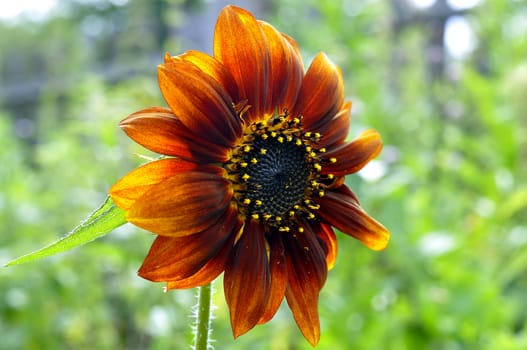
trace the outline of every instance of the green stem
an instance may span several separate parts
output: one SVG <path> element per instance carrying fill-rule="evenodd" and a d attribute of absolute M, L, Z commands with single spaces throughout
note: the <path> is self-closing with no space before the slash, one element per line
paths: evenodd
<path fill-rule="evenodd" d="M 198 296 L 198 306 L 196 324 L 196 334 L 195 339 L 194 350 L 207 350 L 209 341 L 210 330 L 210 326 L 211 296 L 211 284 L 199 287 Z"/>

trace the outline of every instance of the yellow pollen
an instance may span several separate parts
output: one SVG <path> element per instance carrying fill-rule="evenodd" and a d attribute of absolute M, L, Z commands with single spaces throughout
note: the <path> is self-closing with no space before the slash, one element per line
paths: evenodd
<path fill-rule="evenodd" d="M 244 152 L 246 153 L 250 152 L 251 148 L 249 145 L 245 145 L 243 149 Z"/>
<path fill-rule="evenodd" d="M 328 179 L 330 180 L 334 179 L 334 175 L 332 174 L 327 174 Z"/>
<path fill-rule="evenodd" d="M 271 137 L 275 138 L 277 135 L 277 133 L 273 131 L 271 133 Z"/>
<path fill-rule="evenodd" d="M 336 163 L 337 161 L 337 159 L 333 157 L 328 160 L 332 163 Z"/>
<path fill-rule="evenodd" d="M 309 219 L 314 219 L 315 217 L 316 216 L 312 213 L 309 213 L 308 216 Z"/>
<path fill-rule="evenodd" d="M 283 227 L 279 227 L 279 229 L 277 229 L 281 232 L 289 232 L 290 230 L 291 229 L 287 226 Z"/>
<path fill-rule="evenodd" d="M 301 146 L 302 145 L 302 141 L 299 139 L 297 139 L 295 143 L 297 146 Z"/>
<path fill-rule="evenodd" d="M 307 138 L 311 137 L 312 133 L 310 132 L 306 132 L 305 135 Z"/>
<path fill-rule="evenodd" d="M 258 162 L 259 161 L 255 158 L 252 158 L 251 161 L 252 164 L 257 164 Z"/>
<path fill-rule="evenodd" d="M 247 180 L 251 177 L 247 174 L 244 174 L 242 177 L 242 179 L 245 181 L 249 181 Z"/>
<path fill-rule="evenodd" d="M 251 216 L 253 219 L 258 220 L 259 219 L 259 215 L 257 213 L 253 213 Z"/>
<path fill-rule="evenodd" d="M 287 142 L 291 142 L 293 139 L 294 138 L 290 135 L 287 135 L 286 138 Z"/>
<path fill-rule="evenodd" d="M 305 148 L 306 152 L 311 152 L 312 151 L 312 147 L 310 146 L 306 146 Z"/>
<path fill-rule="evenodd" d="M 321 153 L 325 153 L 326 152 L 326 148 L 320 148 L 319 151 Z"/>
<path fill-rule="evenodd" d="M 267 153 L 267 149 L 262 148 L 261 150 L 260 148 L 260 154 L 265 155 Z"/>
<path fill-rule="evenodd" d="M 284 142 L 284 138 L 281 136 L 280 135 L 277 139 L 279 143 L 283 143 Z"/>
<path fill-rule="evenodd" d="M 316 163 L 313 165 L 313 166 L 317 172 L 320 172 L 322 168 L 320 164 Z"/>
<path fill-rule="evenodd" d="M 263 204 L 261 200 L 256 200 L 255 203 L 257 206 L 261 206 Z"/>
<path fill-rule="evenodd" d="M 299 233 L 303 233 L 304 232 L 304 228 L 303 227 L 299 227 L 298 230 Z"/>
<path fill-rule="evenodd" d="M 262 134 L 261 137 L 264 141 L 265 140 L 268 138 L 268 135 L 266 134 Z"/>
<path fill-rule="evenodd" d="M 248 165 L 249 164 L 245 162 L 241 162 L 240 165 L 242 168 L 246 168 Z"/>
<path fill-rule="evenodd" d="M 326 193 L 322 190 L 321 189 L 318 193 L 319 198 L 320 197 L 323 197 L 325 194 Z"/>
<path fill-rule="evenodd" d="M 316 153 L 314 152 L 310 152 L 309 155 L 311 157 L 316 157 Z"/>
<path fill-rule="evenodd" d="M 264 214 L 263 216 L 265 220 L 269 220 L 272 216 L 271 214 Z"/>
<path fill-rule="evenodd" d="M 280 216 L 276 216 L 275 220 L 278 222 L 282 221 L 282 218 Z"/>
<path fill-rule="evenodd" d="M 248 205 L 252 202 L 251 201 L 249 198 L 245 198 L 243 201 L 243 204 Z"/>

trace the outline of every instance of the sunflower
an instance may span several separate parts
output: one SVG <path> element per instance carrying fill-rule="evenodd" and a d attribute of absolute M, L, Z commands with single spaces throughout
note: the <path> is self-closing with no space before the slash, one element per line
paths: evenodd
<path fill-rule="evenodd" d="M 172 58 L 168 53 L 158 69 L 159 87 L 169 108 L 155 107 L 143 109 L 125 118 L 120 125 L 129 137 L 146 148 L 165 156 L 135 169 L 116 183 L 109 192 L 116 205 L 125 210 L 127 221 L 158 235 L 138 272 L 140 276 L 151 281 L 166 282 L 169 290 L 207 285 L 224 271 L 224 289 L 234 337 L 270 320 L 285 297 L 297 324 L 306 339 L 315 346 L 319 339 L 318 296 L 337 255 L 337 242 L 333 227 L 359 240 L 371 249 L 381 250 L 388 244 L 389 232 L 362 209 L 356 196 L 344 183 L 345 175 L 357 172 L 381 151 L 381 137 L 375 130 L 367 130 L 350 142 L 345 141 L 349 129 L 351 102 L 345 102 L 341 71 L 322 53 L 318 53 L 305 73 L 298 46 L 294 40 L 240 7 L 228 6 L 220 12 L 215 29 L 213 56 L 193 50 Z"/>

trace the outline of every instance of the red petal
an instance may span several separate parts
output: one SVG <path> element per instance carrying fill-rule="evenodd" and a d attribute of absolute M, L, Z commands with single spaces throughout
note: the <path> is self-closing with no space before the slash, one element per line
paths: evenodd
<path fill-rule="evenodd" d="M 325 124 L 320 126 L 317 130 L 322 136 L 322 137 L 319 143 L 319 147 L 325 147 L 329 149 L 334 146 L 344 142 L 349 132 L 350 122 L 351 102 L 345 102 L 340 111 L 330 120 Z"/>
<path fill-rule="evenodd" d="M 365 165 L 379 154 L 382 148 L 382 141 L 380 135 L 377 131 L 371 129 L 365 131 L 352 141 L 338 146 L 329 150 L 323 154 L 323 158 L 329 161 L 323 163 L 322 170 L 322 174 L 333 174 L 336 176 L 342 176 L 356 172 L 363 168 Z"/>
<path fill-rule="evenodd" d="M 129 137 L 143 146 L 155 152 L 166 155 L 178 157 L 200 163 L 224 162 L 228 160 L 228 149 L 222 146 L 208 142 L 202 135 L 196 135 L 183 125 L 181 121 L 168 109 L 159 107 L 152 107 L 134 113 L 123 120 L 120 125 Z"/>
<path fill-rule="evenodd" d="M 265 113 L 270 114 L 276 111 L 281 112 L 285 109 L 289 110 L 293 107 L 299 92 L 304 73 L 302 62 L 294 48 L 274 27 L 267 23 L 259 21 L 260 26 L 266 38 L 268 45 L 270 60 L 270 77 L 268 81 L 268 99 L 265 105 Z"/>
<path fill-rule="evenodd" d="M 179 159 L 163 159 L 148 163 L 134 170 L 119 180 L 109 191 L 109 193 L 116 205 L 123 209 L 128 210 L 134 203 L 140 197 L 154 186 L 160 183 L 175 174 L 195 170 L 206 170 L 211 167 L 206 167 L 200 166 L 194 163 Z"/>
<path fill-rule="evenodd" d="M 338 113 L 342 106 L 344 95 L 344 86 L 340 70 L 330 61 L 324 53 L 319 53 L 313 61 L 305 75 L 296 104 L 291 113 L 293 116 L 302 115 L 303 117 L 304 128 L 309 131 L 316 131 L 334 117 Z"/>
<path fill-rule="evenodd" d="M 186 61 L 190 62 L 197 66 L 201 70 L 212 77 L 215 80 L 220 83 L 230 96 L 231 100 L 236 102 L 240 101 L 237 84 L 232 75 L 222 63 L 216 59 L 200 51 L 189 51 L 179 56 L 179 57 Z"/>
<path fill-rule="evenodd" d="M 229 237 L 227 242 L 223 246 L 216 256 L 212 258 L 198 271 L 194 274 L 186 278 L 179 280 L 172 280 L 167 282 L 167 290 L 174 289 L 183 289 L 192 288 L 205 285 L 210 283 L 220 275 L 225 269 L 226 264 L 231 254 L 235 238 L 240 229 L 239 225 Z"/>
<path fill-rule="evenodd" d="M 339 193 L 332 191 L 328 191 L 324 197 L 315 200 L 321 206 L 317 213 L 324 221 L 345 233 L 354 237 L 371 249 L 376 250 L 382 250 L 387 246 L 390 234 L 385 227 L 367 214 L 360 206 L 354 197 L 343 192 Z"/>
<path fill-rule="evenodd" d="M 221 177 L 210 173 L 198 172 L 186 172 L 175 175 L 152 187 L 138 199 L 134 203 L 128 210 L 126 217 L 129 222 L 157 234 L 175 237 L 188 235 L 203 231 L 213 224 L 224 214 L 232 195 L 229 182 Z"/>
<path fill-rule="evenodd" d="M 230 316 L 233 333 L 235 338 L 245 333 L 254 327 L 262 316 L 269 296 L 270 288 L 270 280 L 269 263 L 267 258 L 266 243 L 262 229 L 258 224 L 250 222 L 237 243 L 226 267 L 224 277 L 224 291 L 226 300 L 230 310 Z"/>
<path fill-rule="evenodd" d="M 216 256 L 236 227 L 239 227 L 236 210 L 232 208 L 213 225 L 204 231 L 193 235 L 178 237 L 172 237 L 158 236 L 152 246 L 139 271 L 139 275 L 144 278 L 153 281 L 157 281 L 182 280 L 194 274 L 198 271 L 212 258 Z"/>
<path fill-rule="evenodd" d="M 234 110 L 232 101 L 223 87 L 209 75 L 203 72 L 195 65 L 178 57 L 171 57 L 167 55 L 164 63 L 158 67 L 158 75 L 160 88 L 163 95 L 170 108 L 186 127 L 196 134 L 206 136 L 210 141 L 223 146 L 230 146 L 241 134 L 241 123 Z"/>
<path fill-rule="evenodd" d="M 261 324 L 268 322 L 276 313 L 283 299 L 287 285 L 287 269 L 285 261 L 285 249 L 281 237 L 282 233 L 273 231 L 268 240 L 270 255 L 269 260 L 271 280 L 271 286 L 269 298 L 266 304 L 265 310 L 258 323 Z"/>
<path fill-rule="evenodd" d="M 246 121 L 251 122 L 262 117 L 266 109 L 267 94 L 270 65 L 266 39 L 257 21 L 251 13 L 243 9 L 230 5 L 224 8 L 219 14 L 214 33 L 214 57 L 223 63 L 232 74 L 238 85 L 240 100 L 248 99 L 248 104 L 252 106 L 246 115 Z"/>
<path fill-rule="evenodd" d="M 320 329 L 318 313 L 318 300 L 319 292 L 325 282 L 327 275 L 327 266 L 324 252 L 319 242 L 309 226 L 306 226 L 303 233 L 290 234 L 284 235 L 284 244 L 288 255 L 286 260 L 288 275 L 288 286 L 286 290 L 286 298 L 297 324 L 305 338 L 314 346 L 318 343 L 320 335 Z"/>

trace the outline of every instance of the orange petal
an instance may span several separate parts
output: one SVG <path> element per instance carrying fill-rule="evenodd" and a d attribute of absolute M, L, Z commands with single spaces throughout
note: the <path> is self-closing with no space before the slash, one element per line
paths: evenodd
<path fill-rule="evenodd" d="M 212 258 L 216 256 L 236 227 L 239 226 L 236 209 L 232 208 L 213 225 L 204 231 L 191 235 L 180 237 L 174 237 L 158 236 L 154 242 L 138 273 L 143 278 L 153 281 L 157 281 L 182 280 L 194 274 L 198 271 Z"/>
<path fill-rule="evenodd" d="M 329 270 L 333 269 L 336 260 L 338 249 L 337 239 L 332 227 L 323 223 L 313 224 L 313 230 L 317 235 L 324 243 L 326 247 L 326 262 Z"/>
<path fill-rule="evenodd" d="M 166 54 L 164 63 L 158 67 L 158 78 L 161 91 L 167 103 L 173 112 L 187 128 L 198 135 L 205 135 L 210 141 L 223 146 L 230 146 L 241 134 L 241 123 L 234 110 L 232 101 L 223 87 L 209 75 L 203 72 L 195 65 L 178 57 L 171 57 Z"/>
<path fill-rule="evenodd" d="M 339 192 L 329 191 L 324 196 L 315 200 L 321 206 L 317 213 L 324 221 L 345 233 L 354 237 L 371 249 L 376 250 L 382 250 L 387 246 L 390 234 L 385 227 L 367 214 L 360 206 L 356 199 L 342 191 Z"/>
<path fill-rule="evenodd" d="M 245 116 L 246 121 L 251 122 L 262 117 L 266 107 L 270 66 L 268 49 L 265 37 L 258 22 L 251 13 L 243 9 L 230 5 L 224 8 L 219 14 L 214 33 L 214 57 L 223 63 L 232 74 L 238 85 L 240 100 L 247 100 L 251 108 Z"/>
<path fill-rule="evenodd" d="M 119 180 L 108 192 L 116 204 L 116 205 L 125 210 L 129 209 L 135 201 L 157 184 L 178 173 L 204 168 L 194 163 L 179 159 L 170 158 L 154 161 L 137 168 Z M 205 167 L 206 170 L 211 167 Z"/>
<path fill-rule="evenodd" d="M 304 77 L 298 98 L 291 114 L 294 116 L 303 115 L 304 128 L 309 131 L 315 131 L 334 117 L 340 110 L 344 99 L 344 87 L 341 72 L 329 59 L 324 53 L 319 53 L 314 59 Z"/>
<path fill-rule="evenodd" d="M 203 231 L 213 224 L 224 214 L 232 195 L 229 182 L 221 177 L 210 173 L 200 172 L 186 172 L 177 174 L 153 186 L 132 204 L 126 215 L 128 221 L 140 227 L 160 235 L 176 237 L 188 235 Z"/>
<path fill-rule="evenodd" d="M 276 313 L 284 297 L 287 284 L 287 270 L 285 262 L 285 249 L 281 237 L 282 233 L 278 232 L 273 232 L 268 239 L 270 255 L 269 259 L 271 282 L 270 294 L 263 314 L 258 323 L 261 324 L 268 322 Z"/>
<path fill-rule="evenodd" d="M 322 157 L 327 161 L 322 164 L 322 174 L 328 174 L 330 173 L 336 176 L 341 176 L 357 172 L 361 169 L 369 162 L 379 154 L 382 148 L 382 141 L 380 135 L 377 131 L 371 129 L 365 131 L 352 141 L 328 150 Z"/>
<path fill-rule="evenodd" d="M 349 131 L 350 123 L 351 102 L 347 101 L 349 102 L 344 103 L 340 111 L 330 120 L 325 124 L 321 125 L 317 130 L 322 136 L 322 137 L 318 145 L 319 147 L 323 147 L 330 148 L 338 144 L 343 143 L 348 135 Z"/>
<path fill-rule="evenodd" d="M 288 234 L 283 236 L 285 248 L 288 253 L 286 261 L 288 274 L 288 286 L 286 290 L 286 299 L 298 326 L 305 338 L 314 346 L 318 343 L 320 336 L 320 328 L 318 312 L 318 300 L 319 292 L 325 282 L 327 275 L 327 266 L 324 252 L 319 242 L 309 226 L 306 225 L 304 233 L 297 233 L 293 235 Z"/>
<path fill-rule="evenodd" d="M 294 47 L 271 25 L 263 21 L 259 21 L 260 26 L 266 38 L 268 45 L 270 60 L 270 75 L 268 81 L 268 93 L 264 113 L 271 114 L 276 111 L 281 112 L 285 109 L 289 110 L 293 107 L 299 92 L 304 73 L 302 61 L 298 57 Z"/>
<path fill-rule="evenodd" d="M 227 148 L 219 145 L 208 142 L 202 135 L 196 135 L 183 125 L 181 121 L 168 109 L 159 107 L 151 107 L 134 113 L 123 120 L 120 125 L 126 134 L 136 142 L 153 151 L 161 154 L 178 157 L 200 163 L 224 162 L 228 159 Z"/>
<path fill-rule="evenodd" d="M 250 222 L 243 232 L 232 253 L 225 270 L 224 279 L 224 291 L 226 300 L 230 310 L 230 316 L 233 333 L 235 338 L 245 333 L 254 327 L 262 316 L 269 296 L 270 288 L 270 280 L 269 263 L 267 258 L 266 243 L 262 229 L 259 224 Z"/>
<path fill-rule="evenodd" d="M 235 239 L 241 226 L 237 226 L 226 242 L 216 256 L 212 258 L 198 271 L 194 274 L 186 278 L 179 280 L 171 280 L 167 282 L 167 290 L 174 289 L 183 289 L 192 288 L 205 285 L 210 283 L 218 277 L 225 269 L 226 264 L 231 254 Z"/>
<path fill-rule="evenodd" d="M 233 101 L 238 102 L 240 99 L 237 85 L 232 75 L 228 70 L 221 62 L 205 53 L 198 51 L 193 51 L 191 50 L 179 56 L 182 60 L 190 62 L 197 66 L 201 70 L 212 77 L 215 80 L 220 83 Z"/>

